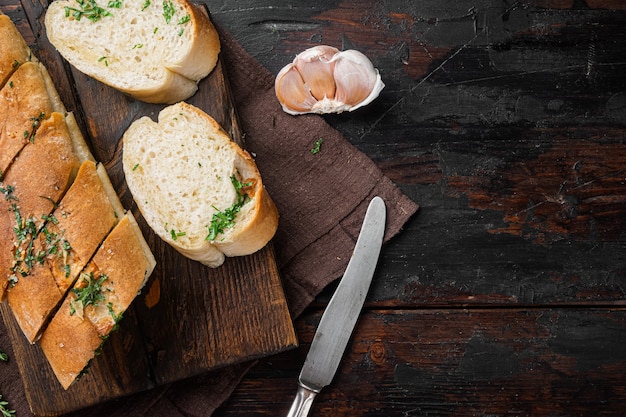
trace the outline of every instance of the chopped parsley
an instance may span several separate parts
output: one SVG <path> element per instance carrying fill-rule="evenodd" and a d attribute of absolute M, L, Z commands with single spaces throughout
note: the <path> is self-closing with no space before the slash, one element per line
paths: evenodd
<path fill-rule="evenodd" d="M 181 231 L 177 232 L 176 233 L 175 229 L 172 229 L 171 228 L 170 233 L 172 240 L 176 241 L 178 237 L 181 237 L 186 236 L 186 232 Z"/>
<path fill-rule="evenodd" d="M 252 186 L 252 182 L 242 183 L 234 175 L 230 177 L 237 194 L 237 199 L 232 206 L 221 211 L 213 205 L 213 209 L 218 210 L 213 214 L 211 222 L 208 228 L 209 233 L 205 240 L 212 241 L 216 239 L 217 235 L 222 233 L 227 229 L 233 227 L 235 223 L 234 219 L 241 208 L 248 200 L 248 195 L 241 191 L 246 187 Z"/>
<path fill-rule="evenodd" d="M 315 155 L 316 154 L 320 152 L 322 143 L 323 143 L 323 138 L 318 138 L 320 139 L 316 140 L 314 144 L 312 149 L 310 149 L 311 154 Z"/>
<path fill-rule="evenodd" d="M 12 410 L 8 408 L 9 403 L 7 401 L 3 400 L 2 399 L 2 395 L 0 395 L 0 413 L 1 413 L 3 417 L 11 417 L 15 416 L 16 412 L 15 410 Z"/>
<path fill-rule="evenodd" d="M 23 134 L 24 138 L 28 140 L 32 143 L 34 141 L 36 130 L 41 123 L 45 116 L 45 112 L 41 112 L 37 117 L 32 117 L 28 120 L 32 121 L 31 127 L 33 127 L 31 131 L 26 130 Z"/>
<path fill-rule="evenodd" d="M 15 187 L 11 185 L 3 186 L 0 182 L 0 191 L 4 196 L 7 201 L 13 200 L 17 200 L 17 197 L 13 195 L 13 194 Z"/>
<path fill-rule="evenodd" d="M 143 11 L 148 8 L 151 4 L 150 0 L 145 0 L 144 2 L 141 10 Z"/>
<path fill-rule="evenodd" d="M 176 11 L 172 2 L 173 1 L 165 0 L 163 3 L 163 15 L 165 19 L 166 23 L 170 23 L 171 19 L 174 15 Z"/>
<path fill-rule="evenodd" d="M 108 4 L 108 7 L 111 8 L 121 8 L 123 4 L 123 1 L 119 0 L 110 0 Z"/>
<path fill-rule="evenodd" d="M 93 22 L 97 22 L 103 17 L 107 16 L 111 16 L 111 13 L 97 4 L 95 0 L 77 0 L 80 7 L 79 9 L 73 7 L 65 6 L 65 17 L 69 17 L 71 16 L 78 21 L 83 17 L 85 17 Z M 109 4 L 113 3 L 117 3 L 115 1 L 111 1 Z"/>
<path fill-rule="evenodd" d="M 86 285 L 80 288 L 74 287 L 71 291 L 78 296 L 76 299 L 70 303 L 70 315 L 74 315 L 78 308 L 82 308 L 92 305 L 97 306 L 98 303 L 105 300 L 102 285 L 108 278 L 105 274 L 101 274 L 96 280 L 92 273 L 86 274 L 86 273 L 81 274 L 81 278 Z M 79 307 L 78 304 L 82 305 Z"/>

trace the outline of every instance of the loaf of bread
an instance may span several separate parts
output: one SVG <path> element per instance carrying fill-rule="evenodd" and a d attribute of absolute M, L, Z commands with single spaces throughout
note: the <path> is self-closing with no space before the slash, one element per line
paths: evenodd
<path fill-rule="evenodd" d="M 0 14 L 0 34 L 8 34 L 0 46 L 0 75 L 5 79 L 0 85 L 0 289 L 0 300 L 6 299 L 16 321 L 29 342 L 35 343 L 48 334 L 47 340 L 63 336 L 65 350 L 57 345 L 43 349 L 62 384 L 66 389 L 94 355 L 97 349 L 131 303 L 154 268 L 155 260 L 132 215 L 124 210 L 104 168 L 96 163 L 72 114 L 67 112 L 44 66 L 28 51 L 23 51 L 25 43 L 15 28 L 9 29 L 6 17 Z M 81 289 L 86 285 L 84 277 L 95 277 L 106 294 L 100 294 L 95 302 L 81 302 Z M 79 369 L 74 373 L 57 372 L 56 363 L 72 363 Z M 80 307 L 80 316 L 71 315 L 71 323 L 58 311 L 66 311 L 69 305 L 74 311 Z M 14 63 L 8 71 L 2 63 L 12 59 Z"/>
<path fill-rule="evenodd" d="M 270 241 L 278 227 L 278 211 L 263 185 L 261 176 L 252 157 L 238 146 L 210 116 L 194 106 L 182 102 L 167 107 L 158 114 L 158 123 L 147 117 L 136 120 L 123 135 L 123 168 L 128 186 L 143 216 L 158 236 L 184 255 L 211 267 L 221 266 L 225 256 L 241 256 L 256 252 Z"/>
<path fill-rule="evenodd" d="M 197 91 L 197 83 L 211 72 L 216 64 L 220 48 L 219 36 L 208 17 L 199 7 L 185 0 L 161 0 L 157 1 L 135 0 L 112 2 L 105 0 L 80 1 L 76 0 L 56 0 L 49 5 L 45 18 L 45 24 L 48 38 L 64 58 L 80 71 L 139 100 L 152 103 L 174 103 L 188 98 Z"/>

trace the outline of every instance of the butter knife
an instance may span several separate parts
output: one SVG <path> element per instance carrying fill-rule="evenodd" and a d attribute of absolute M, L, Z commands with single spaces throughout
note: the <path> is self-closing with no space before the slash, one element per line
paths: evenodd
<path fill-rule="evenodd" d="M 354 251 L 343 276 L 320 321 L 298 380 L 298 390 L 287 417 L 303 417 L 307 416 L 316 395 L 332 381 L 358 318 L 368 291 L 380 253 L 385 229 L 386 215 L 385 203 L 381 197 L 374 197 L 368 207 Z"/>

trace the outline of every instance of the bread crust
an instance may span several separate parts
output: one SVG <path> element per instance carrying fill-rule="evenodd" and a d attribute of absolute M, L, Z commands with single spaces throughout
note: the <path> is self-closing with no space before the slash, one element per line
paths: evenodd
<path fill-rule="evenodd" d="M 94 357 L 97 350 L 103 342 L 99 334 L 89 321 L 75 314 L 70 314 L 72 301 L 77 297 L 70 293 L 64 300 L 61 306 L 52 319 L 40 339 L 39 344 L 59 382 L 65 390 L 72 384 Z"/>
<path fill-rule="evenodd" d="M 30 60 L 30 49 L 21 35 L 9 17 L 0 13 L 0 39 L 3 39 L 0 43 L 0 88 L 2 88 L 18 66 Z"/>

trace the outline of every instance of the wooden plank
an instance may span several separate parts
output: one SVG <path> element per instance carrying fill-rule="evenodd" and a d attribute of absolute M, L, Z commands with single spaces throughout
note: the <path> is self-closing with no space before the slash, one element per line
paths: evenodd
<path fill-rule="evenodd" d="M 124 316 L 119 331 L 108 340 L 101 355 L 95 357 L 88 374 L 66 391 L 61 389 L 38 346 L 28 344 L 17 327 L 7 306 L 2 304 L 2 315 L 10 331 L 16 359 L 19 364 L 31 409 L 36 416 L 57 415 L 199 374 L 209 370 L 279 352 L 296 346 L 297 342 L 271 244 L 253 255 L 227 260 L 221 268 L 211 269 L 185 258 L 158 238 L 147 225 L 139 213 L 125 184 L 121 161 L 121 136 L 131 122 L 145 115 L 155 117 L 163 106 L 151 105 L 133 100 L 71 68 L 47 41 L 43 24 L 45 4 L 25 0 L 22 4 L 28 21 L 37 41 L 32 48 L 48 69 L 68 110 L 75 113 L 96 159 L 103 163 L 125 207 L 132 209 L 157 260 L 157 266 L 146 288 Z M 199 91 L 189 102 L 201 108 L 215 118 L 239 144 L 243 142 L 226 76 L 227 70 L 220 61 L 216 69 L 199 84 Z M 11 9 L 13 16 L 19 12 Z"/>
<path fill-rule="evenodd" d="M 335 379 L 316 398 L 310 415 L 319 416 L 382 417 L 400 415 L 409 416 L 448 415 L 473 417 L 479 415 L 582 415 L 605 416 L 623 415 L 623 402 L 626 392 L 623 370 L 626 365 L 626 310 L 608 308 L 562 309 L 475 309 L 366 310 L 361 316 Z M 265 416 L 270 409 L 276 416 L 286 413 L 295 394 L 298 374 L 322 313 L 316 309 L 307 311 L 295 324 L 301 341 L 301 348 L 263 360 L 249 372 L 228 401 L 215 412 L 214 417 L 241 416 Z"/>

